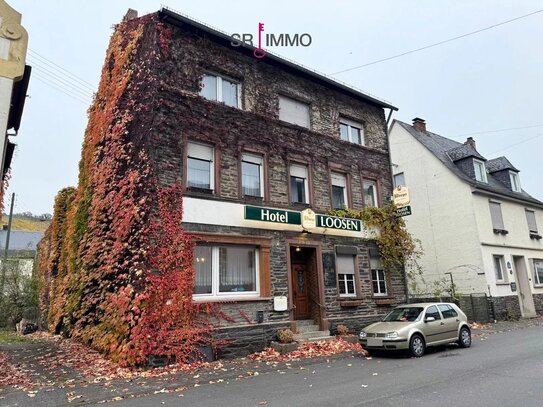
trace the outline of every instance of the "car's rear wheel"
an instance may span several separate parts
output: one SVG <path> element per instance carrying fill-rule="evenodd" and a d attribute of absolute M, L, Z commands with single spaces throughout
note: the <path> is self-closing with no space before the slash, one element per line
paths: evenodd
<path fill-rule="evenodd" d="M 410 347 L 409 348 L 412 355 L 416 357 L 422 357 L 425 351 L 425 342 L 422 336 L 418 334 L 416 334 L 411 337 L 410 343 Z"/>
<path fill-rule="evenodd" d="M 469 348 L 471 345 L 471 334 L 470 330 L 466 327 L 462 327 L 460 331 L 459 336 L 458 343 L 460 347 L 465 348 Z"/>

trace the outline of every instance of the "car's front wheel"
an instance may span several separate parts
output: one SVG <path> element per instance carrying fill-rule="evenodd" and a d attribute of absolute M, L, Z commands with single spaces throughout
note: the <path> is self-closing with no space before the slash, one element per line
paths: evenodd
<path fill-rule="evenodd" d="M 410 344 L 410 348 L 409 348 L 412 355 L 416 357 L 420 357 L 424 355 L 425 349 L 425 344 L 424 340 L 422 336 L 418 334 L 416 334 L 411 337 Z"/>
<path fill-rule="evenodd" d="M 467 348 L 471 346 L 471 334 L 470 330 L 466 327 L 462 327 L 459 334 L 459 338 L 458 342 L 459 346 L 463 348 Z"/>

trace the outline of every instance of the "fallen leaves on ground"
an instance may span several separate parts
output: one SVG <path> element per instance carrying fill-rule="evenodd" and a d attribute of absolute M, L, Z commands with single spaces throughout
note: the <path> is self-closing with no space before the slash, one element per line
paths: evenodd
<path fill-rule="evenodd" d="M 33 388 L 33 383 L 30 376 L 29 372 L 22 369 L 9 361 L 8 355 L 4 352 L 0 352 L 0 370 L 2 373 L 0 376 L 0 388 L 4 386 L 12 386 L 15 388 L 27 391 Z M 30 397 L 34 397 L 35 393 L 31 392 L 32 396 Z"/>
<path fill-rule="evenodd" d="M 281 354 L 273 349 L 272 348 L 268 348 L 263 351 L 252 354 L 247 357 L 248 359 L 256 361 L 272 361 L 283 362 L 315 357 L 324 356 L 329 356 L 346 352 L 356 352 L 368 357 L 367 352 L 363 349 L 359 343 L 353 344 L 340 339 L 332 341 L 309 342 L 300 344 L 297 350 L 285 354 Z"/>
<path fill-rule="evenodd" d="M 472 329 L 487 329 L 489 328 L 488 324 L 478 323 L 479 322 L 474 322 L 470 324 L 470 325 Z"/>

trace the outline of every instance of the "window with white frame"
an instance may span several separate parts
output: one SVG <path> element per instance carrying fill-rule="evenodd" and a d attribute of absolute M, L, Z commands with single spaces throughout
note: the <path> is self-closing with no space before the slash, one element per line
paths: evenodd
<path fill-rule="evenodd" d="M 240 86 L 237 82 L 215 74 L 205 73 L 202 80 L 202 87 L 199 94 L 207 99 L 222 102 L 229 106 L 236 107 L 240 107 Z"/>
<path fill-rule="evenodd" d="M 365 179 L 363 182 L 363 197 L 365 206 L 378 207 L 377 181 L 373 180 Z"/>
<path fill-rule="evenodd" d="M 511 171 L 509 172 L 510 176 L 511 187 L 514 192 L 522 192 L 522 191 L 519 178 L 518 173 Z"/>
<path fill-rule="evenodd" d="M 263 161 L 263 157 L 259 155 L 244 153 L 242 155 L 241 167 L 242 173 L 242 192 L 244 196 L 260 197 L 264 197 Z"/>
<path fill-rule="evenodd" d="M 370 250 L 370 264 L 372 283 L 373 296 L 384 296 L 388 295 L 387 289 L 386 274 L 383 267 L 381 259 L 378 254 Z"/>
<path fill-rule="evenodd" d="M 347 178 L 345 174 L 335 172 L 331 172 L 332 197 L 332 207 L 335 209 L 343 209 L 348 207 L 347 184 Z"/>
<path fill-rule="evenodd" d="M 485 164 L 483 161 L 481 161 L 474 159 L 473 162 L 474 166 L 475 178 L 478 181 L 482 182 L 487 183 L 487 178 Z"/>
<path fill-rule="evenodd" d="M 498 282 L 506 282 L 507 278 L 507 275 L 505 265 L 505 260 L 503 255 L 493 255 L 493 262 L 496 280 Z"/>
<path fill-rule="evenodd" d="M 356 276 L 356 256 L 349 254 L 341 254 L 337 253 L 336 256 L 336 261 L 338 281 L 338 289 L 340 297 L 355 297 L 356 295 L 355 274 Z"/>
<path fill-rule="evenodd" d="M 308 167 L 303 165 L 291 164 L 290 167 L 290 184 L 291 202 L 296 203 L 300 203 L 309 204 L 308 176 Z"/>
<path fill-rule="evenodd" d="M 364 130 L 362 124 L 344 118 L 340 118 L 340 139 L 361 145 L 365 145 Z"/>
<path fill-rule="evenodd" d="M 534 260 L 533 264 L 534 268 L 534 284 L 539 285 L 543 285 L 543 260 Z"/>
<path fill-rule="evenodd" d="M 214 190 L 214 167 L 213 163 L 214 149 L 212 146 L 193 142 L 189 142 L 187 146 L 187 187 L 189 187 L 210 190 Z"/>
<path fill-rule="evenodd" d="M 525 211 L 528 227 L 530 233 L 533 233 L 537 234 L 538 232 L 537 224 L 535 215 L 535 211 L 526 209 Z"/>
<path fill-rule="evenodd" d="M 258 262 L 259 250 L 253 246 L 219 245 L 208 246 L 200 245 L 195 247 L 194 252 L 195 284 L 193 293 L 195 297 L 216 296 L 236 296 L 259 295 L 259 279 Z"/>
<path fill-rule="evenodd" d="M 285 96 L 279 95 L 279 119 L 290 123 L 298 125 L 303 127 L 310 128 L 310 111 L 309 104 L 302 102 L 296 100 Z"/>
<path fill-rule="evenodd" d="M 399 173 L 394 175 L 394 187 L 405 186 L 406 186 L 405 180 L 405 176 L 403 172 Z"/>
<path fill-rule="evenodd" d="M 491 216 L 492 224 L 494 230 L 504 230 L 504 225 L 501 207 L 501 205 L 499 202 L 489 201 L 490 212 Z"/>

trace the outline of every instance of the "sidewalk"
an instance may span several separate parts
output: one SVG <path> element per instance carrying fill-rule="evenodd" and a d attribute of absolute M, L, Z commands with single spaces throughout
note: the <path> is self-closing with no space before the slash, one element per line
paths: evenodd
<path fill-rule="evenodd" d="M 33 343 L 0 344 L 0 355 L 4 355 L 4 359 L 0 358 L 0 372 L 9 374 L 15 379 L 5 384 L 7 378 L 0 376 L 0 406 L 23 405 L 41 406 L 103 403 L 161 393 L 177 393 L 181 398 L 184 391 L 189 388 L 237 381 L 272 372 L 284 372 L 290 369 L 304 370 L 312 364 L 324 361 L 344 360 L 348 358 L 365 358 L 364 354 L 358 353 L 353 345 L 337 345 L 345 350 L 334 355 L 307 358 L 292 356 L 278 358 L 270 357 L 264 352 L 253 357 L 219 361 L 198 366 L 181 368 L 173 366 L 165 368 L 132 370 L 119 368 L 96 352 L 72 341 L 43 335 Z M 329 342 L 326 346 L 334 346 Z"/>

